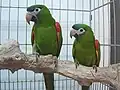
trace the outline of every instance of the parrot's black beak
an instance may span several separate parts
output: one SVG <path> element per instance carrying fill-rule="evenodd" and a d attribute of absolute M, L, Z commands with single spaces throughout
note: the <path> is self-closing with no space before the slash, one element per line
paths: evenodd
<path fill-rule="evenodd" d="M 77 31 L 73 29 L 73 30 L 70 31 L 70 35 L 71 39 L 73 35 L 76 39 L 78 36 Z"/>
<path fill-rule="evenodd" d="M 30 12 L 32 13 L 29 12 L 27 13 L 26 14 L 26 20 L 29 25 L 30 23 L 30 21 L 36 22 L 37 21 L 37 17 L 34 13 Z"/>

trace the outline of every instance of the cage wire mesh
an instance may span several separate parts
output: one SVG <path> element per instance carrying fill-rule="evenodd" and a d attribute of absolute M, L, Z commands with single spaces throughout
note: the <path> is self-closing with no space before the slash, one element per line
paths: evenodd
<path fill-rule="evenodd" d="M 94 32 L 97 39 L 100 40 L 101 46 L 101 58 L 100 67 L 107 66 L 110 64 L 110 49 L 111 45 L 110 26 L 110 4 L 115 2 L 111 0 L 0 0 L 0 43 L 4 42 L 8 39 L 14 39 L 19 41 L 21 50 L 26 53 L 29 54 L 33 51 L 32 50 L 30 39 L 32 25 L 28 26 L 25 20 L 26 8 L 31 5 L 36 4 L 43 4 L 47 6 L 50 10 L 52 14 L 52 15 L 56 20 L 60 22 L 62 28 L 63 38 L 63 44 L 60 56 L 59 58 L 65 60 L 72 60 L 73 62 L 72 53 L 72 47 L 73 39 L 70 39 L 69 34 L 72 25 L 76 23 L 83 23 L 87 24 L 91 26 Z M 34 73 L 34 72 L 21 69 L 21 70 L 17 71 L 13 74 L 8 70 L 0 70 L 0 90 L 45 90 L 44 80 L 42 74 Z M 55 90 L 81 90 L 80 87 L 77 82 L 69 78 L 56 74 L 55 75 Z M 100 83 L 93 83 L 93 84 L 90 88 L 90 90 L 109 90 L 109 87 Z"/>

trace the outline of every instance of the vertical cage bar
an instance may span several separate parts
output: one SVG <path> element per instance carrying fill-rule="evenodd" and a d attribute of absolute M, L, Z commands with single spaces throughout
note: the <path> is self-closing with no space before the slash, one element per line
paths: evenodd
<path fill-rule="evenodd" d="M 53 9 L 53 0 L 51 0 L 51 8 Z M 53 14 L 53 10 L 51 10 L 51 11 Z M 59 0 L 59 1 L 60 1 L 61 0 Z"/>
<path fill-rule="evenodd" d="M 92 23 L 91 24 L 92 20 L 92 16 L 91 11 L 91 0 L 89 0 L 90 5 L 89 6 L 89 12 L 90 10 L 89 15 L 89 22 L 90 28 Z"/>
<path fill-rule="evenodd" d="M 28 30 L 27 26 L 27 22 L 26 25 L 26 35 L 25 46 L 25 53 L 27 53 L 27 28 Z M 28 0 L 26 0 L 26 7 L 28 7 Z"/>
<path fill-rule="evenodd" d="M 14 87 L 14 80 L 12 84 L 13 84 L 12 88 L 13 86 L 13 90 L 15 90 Z"/>
<path fill-rule="evenodd" d="M 9 8 L 9 12 L 8 16 L 9 14 L 8 25 L 8 39 L 10 39 L 10 13 L 11 9 Z M 8 90 L 10 90 L 10 75 L 11 77 L 9 70 L 8 71 L 8 84 L 7 82 L 8 86 Z M 11 6 L 11 0 L 9 0 L 9 7 Z"/>
<path fill-rule="evenodd" d="M 17 42 L 19 38 L 18 39 L 19 33 L 19 9 L 18 7 L 17 10 Z M 19 90 L 19 72 L 17 70 L 17 90 Z M 18 6 L 19 8 L 19 0 L 18 1 Z"/>
<path fill-rule="evenodd" d="M 25 86 L 27 90 L 27 85 L 28 87 L 27 82 L 27 71 L 25 71 L 25 83 L 26 85 Z"/>
<path fill-rule="evenodd" d="M 9 8 L 9 12 L 8 16 L 9 14 L 8 25 L 8 39 L 10 39 L 10 13 L 11 9 Z M 7 82 L 8 86 L 8 90 L 10 90 L 10 73 L 8 69 L 8 84 Z M 11 6 L 11 0 L 9 0 L 9 7 Z"/>
<path fill-rule="evenodd" d="M 19 33 L 19 9 L 18 7 L 17 10 L 17 42 L 19 38 L 18 39 Z M 19 0 L 18 1 L 18 6 L 19 8 Z"/>
<path fill-rule="evenodd" d="M 114 20 L 114 44 L 116 45 L 117 44 L 116 41 L 116 17 L 115 4 L 115 0 L 113 0 L 113 8 Z M 114 46 L 114 63 L 117 63 L 116 53 L 117 55 L 116 50 L 116 46 Z"/>
<path fill-rule="evenodd" d="M 67 32 L 67 36 L 66 34 L 67 42 L 68 45 L 68 31 L 69 21 L 68 22 L 69 18 L 69 11 L 67 10 L 67 30 L 66 28 Z M 68 46 L 67 44 L 66 47 L 66 60 L 68 60 Z M 70 9 L 69 8 L 69 0 L 67 0 L 67 9 Z M 67 90 L 67 76 L 66 78 L 66 90 Z"/>
<path fill-rule="evenodd" d="M 4 83 L 4 90 L 6 90 L 6 82 L 2 82 Z M 8 89 L 9 89 L 9 88 L 8 87 Z"/>
<path fill-rule="evenodd" d="M 108 30 L 112 30 L 111 29 L 110 24 L 110 3 L 108 6 Z M 111 43 L 109 39 L 111 39 L 111 37 L 108 37 L 109 45 Z M 110 57 L 109 57 L 108 63 L 110 66 Z M 110 56 L 110 47 L 112 46 L 108 46 L 109 48 L 109 54 Z M 110 0 L 106 0 L 109 2 L 110 2 Z M 111 31 L 109 31 L 109 32 L 110 32 Z M 110 36 L 110 35 L 109 34 L 109 36 Z"/>
<path fill-rule="evenodd" d="M 35 0 L 35 4 L 36 4 L 36 0 Z"/>
<path fill-rule="evenodd" d="M 67 38 L 66 36 L 67 40 L 67 44 L 68 44 L 68 32 L 69 20 L 68 22 L 69 18 L 69 11 L 67 10 L 67 36 L 66 34 Z M 67 50 L 66 55 L 66 60 L 68 60 L 68 52 L 68 45 L 65 46 L 67 46 L 66 48 L 67 48 L 66 52 Z M 69 8 L 69 0 L 67 0 L 67 9 L 70 9 Z"/>
<path fill-rule="evenodd" d="M 0 44 L 1 44 L 1 39 L 3 39 L 1 38 L 1 27 L 2 27 L 2 24 L 1 23 L 2 20 L 1 21 L 2 7 L 0 8 Z M 2 0 L 0 0 L 0 6 L 2 6 Z M 0 79 L 1 82 L 1 79 Z M 0 86 L 1 89 L 1 86 Z M 0 71 L 1 72 L 1 71 Z M 1 78 L 1 77 L 0 77 Z"/>
<path fill-rule="evenodd" d="M 72 86 L 71 81 L 73 80 L 70 80 L 70 90 L 72 89 Z"/>
<path fill-rule="evenodd" d="M 2 7 L 0 9 L 0 45 L 1 43 L 1 38 L 2 40 L 1 35 L 1 26 L 2 28 L 1 20 L 2 22 L 1 17 L 2 11 Z M 0 90 L 1 90 L 1 86 L 2 82 L 1 80 L 1 76 L 2 72 L 1 74 L 2 70 L 0 70 Z M 0 0 L 0 6 L 2 6 L 2 1 L 3 0 Z"/>
<path fill-rule="evenodd" d="M 75 12 L 75 24 L 76 22 L 76 10 Z M 75 11 L 77 7 L 76 8 L 77 4 L 76 6 L 76 0 L 75 1 Z"/>
<path fill-rule="evenodd" d="M 93 22 L 94 28 L 94 32 L 95 30 L 95 10 L 93 11 L 94 13 L 94 24 Z M 93 2 L 94 5 L 94 9 L 95 7 L 95 0 L 94 0 L 94 4 Z"/>
<path fill-rule="evenodd" d="M 102 88 L 102 90 L 104 90 L 104 86 L 105 85 L 101 84 Z"/>
<path fill-rule="evenodd" d="M 2 74 L 0 69 L 0 90 L 1 90 L 1 83 L 2 85 L 1 74 Z"/>
<path fill-rule="evenodd" d="M 26 24 L 26 34 L 25 47 L 25 53 L 27 53 L 27 22 Z M 25 70 L 25 76 L 26 88 L 27 90 L 28 84 L 28 80 L 27 79 L 28 75 L 27 74 L 27 70 Z M 28 0 L 26 0 L 26 7 L 28 7 Z"/>
<path fill-rule="evenodd" d="M 100 90 L 102 90 L 101 87 L 102 89 L 102 84 L 100 82 Z"/>
<path fill-rule="evenodd" d="M 110 32 L 111 36 L 110 41 L 111 39 L 111 44 L 114 44 L 114 20 L 115 22 L 114 18 L 114 14 L 113 1 L 110 5 L 110 23 L 111 31 Z M 116 63 L 114 61 L 114 51 L 115 53 L 114 48 L 112 45 L 111 47 L 110 50 L 111 48 L 110 57 L 110 64 Z M 114 0 L 109 0 L 112 1 Z"/>
<path fill-rule="evenodd" d="M 40 90 L 40 80 L 38 80 L 38 90 Z"/>
<path fill-rule="evenodd" d="M 34 72 L 34 90 L 36 90 L 36 77 Z"/>
<path fill-rule="evenodd" d="M 36 90 L 36 77 L 34 72 L 34 90 Z"/>
<path fill-rule="evenodd" d="M 29 90 L 32 90 L 32 86 L 31 83 L 32 85 L 32 80 L 28 83 L 30 83 L 30 87 Z M 35 81 L 34 80 L 34 82 L 35 82 Z"/>
<path fill-rule="evenodd" d="M 9 12 L 8 16 L 9 14 L 8 25 L 8 39 L 10 39 L 10 17 L 11 15 L 10 14 L 11 8 L 9 8 Z M 11 7 L 11 0 L 9 0 L 9 7 Z"/>
<path fill-rule="evenodd" d="M 100 9 L 98 9 L 98 37 L 100 40 Z M 99 4 L 99 0 L 98 0 L 97 7 L 99 7 L 100 3 Z M 104 62 L 104 61 L 103 60 L 103 62 Z M 103 64 L 104 66 L 104 63 Z"/>
<path fill-rule="evenodd" d="M 43 4 L 45 4 L 45 0 L 43 0 Z"/>
<path fill-rule="evenodd" d="M 62 90 L 64 89 L 64 83 L 62 79 Z"/>
<path fill-rule="evenodd" d="M 79 84 L 77 84 L 77 90 L 79 90 Z M 80 86 L 81 88 L 83 87 L 81 86 Z"/>
<path fill-rule="evenodd" d="M 82 11 L 82 23 L 85 23 L 83 22 L 84 16 L 84 12 Z M 82 10 L 84 9 L 84 0 L 82 0 Z"/>
<path fill-rule="evenodd" d="M 104 21 L 105 17 L 104 19 L 104 6 L 102 7 L 103 17 L 103 44 L 105 44 L 105 28 L 104 23 L 105 25 Z M 103 68 L 105 64 L 105 46 L 103 46 Z M 104 4 L 104 0 L 102 0 L 102 4 Z"/>
<path fill-rule="evenodd" d="M 21 90 L 24 90 L 23 83 L 23 81 L 21 81 Z"/>
<path fill-rule="evenodd" d="M 44 80 L 42 80 L 42 85 L 41 83 L 42 87 L 42 90 L 44 90 Z M 44 78 L 44 77 L 43 76 L 43 78 Z"/>

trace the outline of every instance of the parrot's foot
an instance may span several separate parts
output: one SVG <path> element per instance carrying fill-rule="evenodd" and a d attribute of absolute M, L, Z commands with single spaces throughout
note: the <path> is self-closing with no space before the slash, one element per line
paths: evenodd
<path fill-rule="evenodd" d="M 97 66 L 95 65 L 93 65 L 93 70 L 94 68 L 96 74 L 97 71 Z"/>
<path fill-rule="evenodd" d="M 79 62 L 76 60 L 75 66 L 77 70 L 78 65 L 79 67 Z"/>
<path fill-rule="evenodd" d="M 38 52 L 33 52 L 33 55 L 36 55 L 36 62 L 38 62 L 38 59 L 40 55 Z"/>
<path fill-rule="evenodd" d="M 54 62 L 55 66 L 55 70 L 57 70 L 58 61 L 57 57 L 53 58 L 56 60 Z"/>
<path fill-rule="evenodd" d="M 77 70 L 78 65 L 76 63 L 75 66 Z"/>

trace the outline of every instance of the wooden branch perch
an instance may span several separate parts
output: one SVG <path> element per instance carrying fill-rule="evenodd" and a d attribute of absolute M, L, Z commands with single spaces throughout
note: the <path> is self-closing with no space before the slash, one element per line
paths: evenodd
<path fill-rule="evenodd" d="M 87 67 L 80 65 L 76 70 L 74 63 L 72 61 L 60 60 L 56 60 L 58 59 L 54 56 L 50 55 L 44 56 L 40 56 L 37 62 L 36 61 L 36 56 L 34 55 L 27 55 L 21 52 L 20 47 L 19 49 L 19 44 L 18 42 L 14 40 L 11 40 L 6 43 L 2 44 L 0 47 L 0 69 L 8 69 L 12 71 L 10 72 L 14 72 L 20 69 L 31 70 L 37 73 L 46 72 L 52 72 L 57 73 L 64 76 L 71 78 L 77 81 L 78 81 L 79 84 L 84 85 L 89 85 L 90 82 L 100 82 L 110 84 L 116 87 L 118 89 L 116 90 L 120 90 L 120 82 L 119 77 L 120 79 L 120 73 L 119 69 L 120 67 L 120 63 L 111 65 L 108 67 L 102 67 L 98 68 L 98 72 L 96 74 L 92 67 Z"/>

